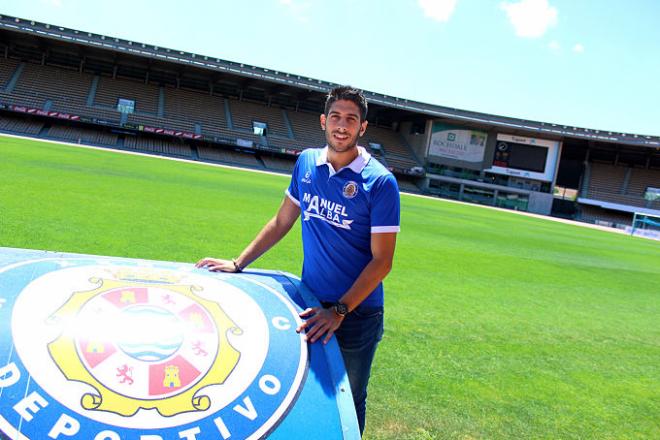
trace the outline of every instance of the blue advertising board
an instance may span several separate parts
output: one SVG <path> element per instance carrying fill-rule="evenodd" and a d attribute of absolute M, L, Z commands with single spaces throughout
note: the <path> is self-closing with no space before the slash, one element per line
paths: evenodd
<path fill-rule="evenodd" d="M 308 344 L 295 330 L 301 321 L 297 313 L 318 303 L 296 276 L 276 271 L 250 271 L 240 274 L 211 273 L 188 264 L 4 248 L 0 248 L 0 426 L 1 436 L 16 439 L 162 440 L 173 439 L 351 439 L 360 437 L 348 382 L 337 342 Z"/>

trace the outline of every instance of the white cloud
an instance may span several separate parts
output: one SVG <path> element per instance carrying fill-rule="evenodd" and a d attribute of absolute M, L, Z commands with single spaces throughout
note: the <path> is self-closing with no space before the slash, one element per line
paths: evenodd
<path fill-rule="evenodd" d="M 308 12 L 311 5 L 310 1 L 300 0 L 279 0 L 280 5 L 287 7 L 292 16 L 297 20 L 301 22 L 305 23 L 309 21 L 309 17 Z"/>
<path fill-rule="evenodd" d="M 573 50 L 576 53 L 583 53 L 585 49 L 583 45 L 579 43 L 578 43 L 574 45 Z"/>
<path fill-rule="evenodd" d="M 548 45 L 549 48 L 554 51 L 558 51 L 561 49 L 560 45 L 556 40 L 552 40 Z"/>
<path fill-rule="evenodd" d="M 515 3 L 503 2 L 500 6 L 507 14 L 509 20 L 514 27 L 517 36 L 527 38 L 538 38 L 545 34 L 549 27 L 556 25 L 558 12 L 556 8 L 549 5 L 548 0 L 521 0 Z"/>
<path fill-rule="evenodd" d="M 457 0 L 418 0 L 418 4 L 424 12 L 425 16 L 439 22 L 447 22 L 453 13 L 457 3 Z"/>

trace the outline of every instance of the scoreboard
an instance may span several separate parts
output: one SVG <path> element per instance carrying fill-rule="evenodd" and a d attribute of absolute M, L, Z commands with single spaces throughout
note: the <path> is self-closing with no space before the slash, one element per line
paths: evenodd
<path fill-rule="evenodd" d="M 498 133 L 493 158 L 492 167 L 484 171 L 501 174 L 545 181 L 553 181 L 560 150 L 560 143 L 556 141 L 503 134 Z"/>

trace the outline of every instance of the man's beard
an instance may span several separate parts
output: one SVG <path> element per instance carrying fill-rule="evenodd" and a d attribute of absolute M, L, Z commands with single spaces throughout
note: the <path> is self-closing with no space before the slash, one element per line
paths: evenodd
<path fill-rule="evenodd" d="M 333 133 L 326 131 L 326 140 L 329 148 L 333 150 L 334 152 L 341 153 L 349 151 L 356 147 L 358 140 L 359 136 L 356 134 L 352 139 L 350 138 L 343 142 L 345 143 L 345 146 L 338 146 L 334 144 L 336 141 L 333 137 Z"/>

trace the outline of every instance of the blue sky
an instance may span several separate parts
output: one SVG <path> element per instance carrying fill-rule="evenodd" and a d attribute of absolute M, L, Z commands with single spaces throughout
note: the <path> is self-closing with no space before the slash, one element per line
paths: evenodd
<path fill-rule="evenodd" d="M 467 110 L 596 129 L 660 136 L 660 1 L 656 0 L 450 0 L 277 0 L 244 1 L 50 0 L 0 0 L 0 13 L 231 60 L 338 83 L 348 83 L 374 92 Z"/>

